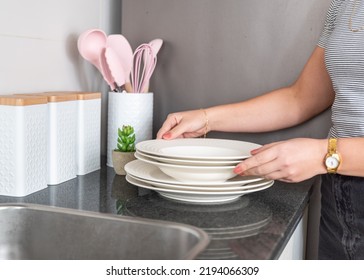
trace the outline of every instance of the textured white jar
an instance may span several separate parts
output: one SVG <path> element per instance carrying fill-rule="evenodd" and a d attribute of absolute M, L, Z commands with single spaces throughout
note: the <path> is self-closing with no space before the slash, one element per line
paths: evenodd
<path fill-rule="evenodd" d="M 47 96 L 48 100 L 48 150 L 47 154 L 48 162 L 48 176 L 47 183 L 50 185 L 56 185 L 74 178 L 77 176 L 76 155 L 77 123 L 77 94 L 47 93 L 42 94 L 42 96 Z"/>
<path fill-rule="evenodd" d="M 112 152 L 116 147 L 118 135 L 118 128 L 120 128 L 124 125 L 130 125 L 134 127 L 136 138 L 136 143 L 146 140 L 152 139 L 153 119 L 153 93 L 129 93 L 109 92 L 108 101 L 108 119 L 107 142 L 107 166 L 113 167 L 112 158 Z"/>
<path fill-rule="evenodd" d="M 47 98 L 43 97 L 30 97 L 10 96 L 0 96 L 0 195 L 22 197 L 43 189 L 47 187 Z"/>
<path fill-rule="evenodd" d="M 78 121 L 77 128 L 77 144 L 76 148 L 77 158 L 77 175 L 84 175 L 94 171 L 100 169 L 101 145 L 101 93 L 93 92 L 77 92 L 77 112 L 78 116 L 77 121 Z"/>
<path fill-rule="evenodd" d="M 64 91 L 55 91 L 53 92 L 48 92 L 45 94 L 62 95 L 77 95 L 77 125 L 76 134 L 77 132 L 76 141 L 76 175 L 85 175 L 101 168 L 101 93 L 99 92 Z"/>

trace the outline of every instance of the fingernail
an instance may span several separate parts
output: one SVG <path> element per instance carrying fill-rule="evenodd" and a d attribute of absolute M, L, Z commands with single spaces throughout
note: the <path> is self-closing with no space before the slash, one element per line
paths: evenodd
<path fill-rule="evenodd" d="M 241 166 L 236 166 L 233 171 L 233 172 L 237 174 L 241 174 L 243 170 L 242 170 Z"/>
<path fill-rule="evenodd" d="M 172 136 L 173 135 L 169 132 L 168 132 L 164 134 L 162 138 L 165 139 L 170 139 Z"/>

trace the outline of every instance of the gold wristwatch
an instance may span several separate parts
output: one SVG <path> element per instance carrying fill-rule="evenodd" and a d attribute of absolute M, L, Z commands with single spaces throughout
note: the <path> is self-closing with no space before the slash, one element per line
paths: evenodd
<path fill-rule="evenodd" d="M 337 139 L 333 138 L 330 138 L 328 141 L 328 150 L 327 154 L 325 158 L 325 165 L 328 173 L 336 173 L 338 169 L 341 162 L 341 158 L 337 151 Z"/>

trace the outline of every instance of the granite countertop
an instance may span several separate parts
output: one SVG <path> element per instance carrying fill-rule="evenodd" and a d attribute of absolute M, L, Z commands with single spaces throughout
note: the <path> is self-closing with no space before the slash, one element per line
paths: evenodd
<path fill-rule="evenodd" d="M 172 221 L 188 224 L 204 229 L 209 235 L 211 239 L 210 244 L 198 258 L 205 259 L 275 259 L 279 257 L 300 219 L 308 203 L 312 187 L 315 182 L 314 178 L 301 183 L 293 184 L 278 182 L 268 189 L 246 195 L 234 202 L 217 205 L 196 205 L 171 201 L 161 197 L 155 192 L 134 186 L 127 182 L 124 176 L 116 175 L 113 169 L 109 167 L 103 167 L 102 169 L 55 186 L 49 186 L 45 189 L 25 197 L 20 198 L 0 196 L 0 203 L 32 203 L 121 215 L 136 216 L 147 218 Z"/>

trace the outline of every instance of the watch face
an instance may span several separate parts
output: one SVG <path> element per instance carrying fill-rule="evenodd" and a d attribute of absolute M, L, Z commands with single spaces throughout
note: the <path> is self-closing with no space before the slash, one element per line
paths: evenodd
<path fill-rule="evenodd" d="M 331 169 L 334 169 L 338 167 L 339 165 L 339 160 L 336 158 L 332 156 L 331 156 L 327 158 L 325 162 L 327 167 Z"/>

